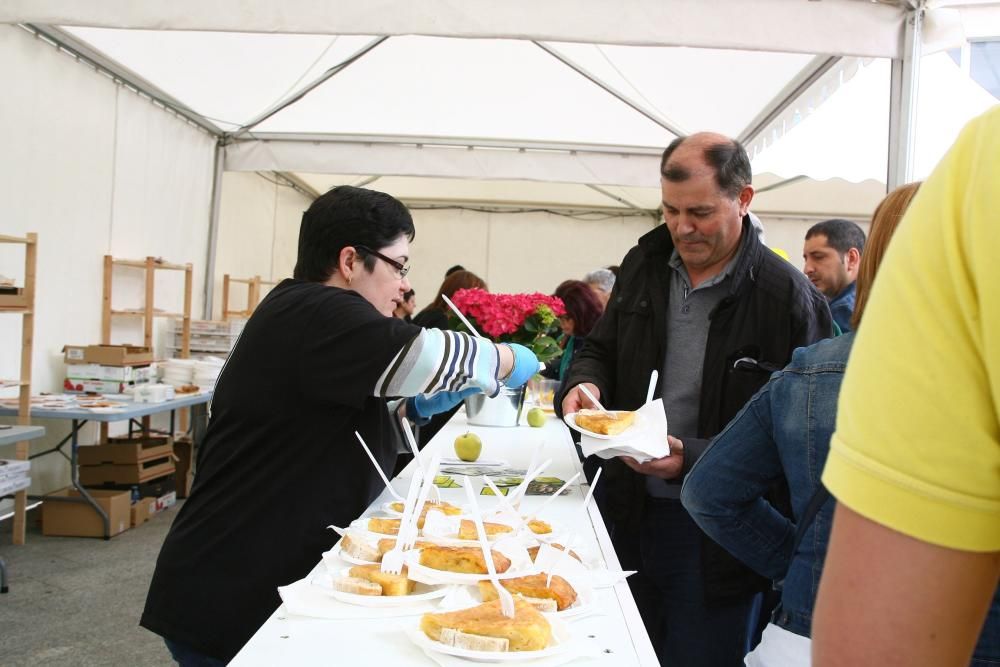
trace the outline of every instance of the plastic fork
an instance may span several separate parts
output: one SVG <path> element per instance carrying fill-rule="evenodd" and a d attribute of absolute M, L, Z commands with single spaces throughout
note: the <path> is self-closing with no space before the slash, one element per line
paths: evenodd
<path fill-rule="evenodd" d="M 440 295 L 453 312 L 472 334 L 478 338 L 484 338 L 472 325 L 464 315 L 450 299 L 447 295 L 442 294 Z"/>
<path fill-rule="evenodd" d="M 411 515 L 411 519 L 408 525 L 401 522 L 397 542 L 402 545 L 403 550 L 411 549 L 416 539 L 419 529 L 418 525 L 430 488 L 435 486 L 433 481 L 440 463 L 441 455 L 438 453 L 433 455 L 429 468 L 424 477 L 424 482 Z"/>
<path fill-rule="evenodd" d="M 581 473 L 577 472 L 558 489 L 553 495 L 548 498 L 533 512 L 525 517 L 525 522 L 537 517 L 540 512 L 557 497 L 572 483 L 577 479 L 578 479 Z"/>
<path fill-rule="evenodd" d="M 523 481 L 510 495 L 510 503 L 515 507 L 520 507 L 520 503 L 527 490 L 528 485 L 545 470 L 552 461 L 551 459 L 546 459 L 543 463 L 532 469 L 527 470 Z"/>
<path fill-rule="evenodd" d="M 575 543 L 576 533 L 571 533 L 567 540 L 562 553 L 553 562 L 549 570 L 549 574 L 546 581 L 546 587 L 550 587 L 553 574 L 557 570 L 563 559 L 568 558 L 572 547 Z M 582 505 L 581 510 L 586 519 L 588 506 L 593 496 L 597 484 L 600 478 L 603 468 L 598 468 L 597 472 L 589 488 Z"/>
<path fill-rule="evenodd" d="M 647 392 L 645 403 L 648 404 L 653 400 L 653 395 L 655 390 L 656 384 L 658 377 L 658 372 L 655 368 L 654 370 L 652 370 Z"/>
<path fill-rule="evenodd" d="M 394 498 L 399 501 L 403 501 L 404 499 L 399 493 L 395 491 L 391 484 L 362 437 L 357 430 L 355 431 L 355 435 L 369 458 L 387 489 Z"/>
<path fill-rule="evenodd" d="M 401 572 L 404 561 L 402 544 L 403 538 L 402 531 L 407 526 L 415 504 L 417 494 L 421 486 L 422 472 L 419 468 L 414 470 L 406 498 L 400 523 L 400 529 L 397 535 L 394 547 L 384 554 L 380 568 L 381 572 L 399 575 Z"/>
<path fill-rule="evenodd" d="M 584 384 L 578 385 L 581 390 L 591 401 L 596 408 L 612 417 L 612 418 L 617 419 L 617 415 L 614 413 L 606 409 L 594 395 Z"/>
<path fill-rule="evenodd" d="M 496 589 L 501 603 L 501 610 L 504 616 L 514 619 L 515 613 L 515 604 L 510 592 L 500 583 L 486 535 L 475 494 L 472 489 L 469 478 L 465 475 L 464 484 L 473 520 L 475 524 L 479 541 L 483 554 L 490 580 Z"/>
<path fill-rule="evenodd" d="M 491 490 L 495 496 L 499 499 L 502 509 L 514 515 L 521 524 L 522 526 L 527 527 L 526 521 L 521 515 L 519 511 L 512 506 L 504 495 L 499 490 L 486 474 L 482 476 L 485 483 Z"/>
<path fill-rule="evenodd" d="M 406 440 L 414 456 L 417 466 L 422 470 L 424 470 L 423 462 L 419 452 L 419 448 L 409 422 L 406 418 L 401 418 L 401 426 Z M 433 502 L 437 503 L 441 502 L 439 489 L 434 485 L 435 497 Z M 430 480 L 433 484 L 433 479 Z"/>

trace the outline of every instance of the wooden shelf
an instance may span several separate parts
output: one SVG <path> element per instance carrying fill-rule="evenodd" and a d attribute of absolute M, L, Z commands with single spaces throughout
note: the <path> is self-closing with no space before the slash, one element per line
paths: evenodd
<path fill-rule="evenodd" d="M 124 309 L 122 310 L 113 310 L 109 313 L 113 316 L 125 316 L 146 317 L 146 312 L 141 309 Z M 160 311 L 154 311 L 151 316 L 155 317 L 183 318 L 188 317 L 181 313 L 175 313 Z"/>
<path fill-rule="evenodd" d="M 31 396 L 31 381 L 34 323 L 34 313 L 37 255 L 37 233 L 28 233 L 24 238 L 7 235 L 0 235 L 0 243 L 21 244 L 25 245 L 24 276 L 24 286 L 18 294 L 0 294 L 0 313 L 13 313 L 22 315 L 22 332 L 20 370 L 20 376 L 17 380 L 7 379 L 0 381 L 0 386 L 5 388 L 18 387 L 18 413 L 17 424 L 21 426 L 30 426 Z M 25 539 L 27 500 L 27 489 L 15 493 L 13 531 L 12 540 L 15 545 L 24 545 Z M 29 457 L 29 445 L 27 441 L 20 441 L 15 444 L 15 459 L 26 461 Z"/>
<path fill-rule="evenodd" d="M 154 269 L 185 271 L 191 268 L 192 264 L 178 264 L 165 262 L 158 258 L 151 258 Z M 147 268 L 147 260 L 117 259 L 112 259 L 112 264 L 116 266 L 121 266 L 145 269 Z"/>
<path fill-rule="evenodd" d="M 227 321 L 230 317 L 249 318 L 260 301 L 262 286 L 274 286 L 278 282 L 262 280 L 259 275 L 248 278 L 233 278 L 228 274 L 224 274 L 222 306 L 222 319 Z M 231 283 L 245 284 L 248 286 L 247 297 L 247 307 L 243 310 L 230 310 L 229 306 L 230 288 Z"/>

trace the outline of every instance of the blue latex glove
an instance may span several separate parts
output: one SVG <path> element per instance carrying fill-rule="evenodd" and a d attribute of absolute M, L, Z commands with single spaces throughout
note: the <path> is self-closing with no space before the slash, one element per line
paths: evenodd
<path fill-rule="evenodd" d="M 534 353 L 528 348 L 522 345 L 510 342 L 509 346 L 514 354 L 514 366 L 508 378 L 502 383 L 511 388 L 519 388 L 530 380 L 540 369 L 540 364 Z"/>
<path fill-rule="evenodd" d="M 448 411 L 463 401 L 465 397 L 482 391 L 477 387 L 471 387 L 458 392 L 440 392 L 428 395 L 421 394 L 408 398 L 406 404 L 406 415 L 419 423 L 426 423 L 433 415 Z"/>

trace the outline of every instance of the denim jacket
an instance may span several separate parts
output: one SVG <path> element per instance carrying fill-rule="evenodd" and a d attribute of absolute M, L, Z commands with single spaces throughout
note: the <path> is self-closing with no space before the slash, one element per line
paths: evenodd
<path fill-rule="evenodd" d="M 784 476 L 788 482 L 793 512 L 797 518 L 803 514 L 820 480 L 835 425 L 838 394 L 855 334 L 851 333 L 795 350 L 788 366 L 777 372 L 713 441 L 688 475 L 682 489 L 682 503 L 709 537 L 757 572 L 777 582 L 783 580 L 781 606 L 774 623 L 801 636 L 810 636 L 811 617 L 830 533 L 834 502 L 827 500 L 804 535 L 796 554 L 791 553 L 797 526 L 764 499 L 764 494 Z"/>

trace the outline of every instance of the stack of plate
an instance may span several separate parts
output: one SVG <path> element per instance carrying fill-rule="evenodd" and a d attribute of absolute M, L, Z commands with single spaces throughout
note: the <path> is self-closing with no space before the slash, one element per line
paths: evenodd
<path fill-rule="evenodd" d="M 162 382 L 177 387 L 194 384 L 194 374 L 196 361 L 191 359 L 171 359 L 161 363 L 161 368 L 163 369 Z"/>
<path fill-rule="evenodd" d="M 220 358 L 208 356 L 195 361 L 193 375 L 193 384 L 198 385 L 201 390 L 214 390 L 216 382 L 225 362 Z"/>

